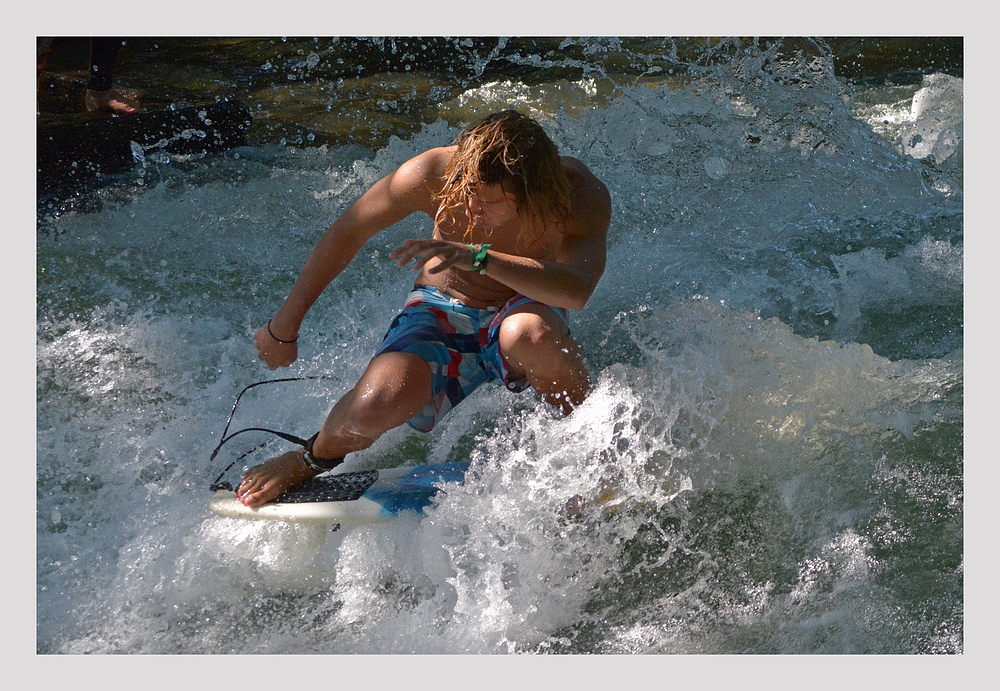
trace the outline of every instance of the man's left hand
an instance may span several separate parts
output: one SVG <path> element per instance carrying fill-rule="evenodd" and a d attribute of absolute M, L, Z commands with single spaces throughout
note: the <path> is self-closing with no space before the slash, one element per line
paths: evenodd
<path fill-rule="evenodd" d="M 474 258 L 473 251 L 468 244 L 437 239 L 408 239 L 398 248 L 390 253 L 390 257 L 397 260 L 397 266 L 403 267 L 412 260 L 414 271 L 419 271 L 432 259 L 436 258 L 440 261 L 427 269 L 428 273 L 435 274 L 454 266 L 471 272 Z"/>

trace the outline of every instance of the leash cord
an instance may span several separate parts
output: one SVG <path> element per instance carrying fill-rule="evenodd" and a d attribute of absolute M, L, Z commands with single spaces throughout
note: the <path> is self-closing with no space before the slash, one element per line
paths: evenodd
<path fill-rule="evenodd" d="M 210 455 L 209 462 L 214 461 L 223 445 L 235 437 L 246 432 L 254 431 L 265 432 L 279 437 L 300 446 L 304 447 L 309 441 L 292 434 L 261 427 L 252 427 L 244 428 L 228 434 L 235 413 L 244 394 L 251 389 L 262 385 L 296 381 L 313 380 L 334 380 L 338 378 L 324 375 L 312 376 L 294 377 L 260 381 L 251 384 L 244 388 L 237 396 L 224 428 L 220 442 Z M 232 467 L 252 453 L 264 447 L 266 443 L 261 443 L 241 455 L 233 461 L 224 469 L 210 486 L 210 490 L 233 490 L 232 485 L 227 481 L 221 480 Z"/>

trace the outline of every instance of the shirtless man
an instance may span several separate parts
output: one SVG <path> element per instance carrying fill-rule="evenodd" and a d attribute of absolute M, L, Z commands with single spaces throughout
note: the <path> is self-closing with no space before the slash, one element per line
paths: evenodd
<path fill-rule="evenodd" d="M 248 470 L 236 492 L 239 502 L 254 508 L 272 500 L 289 488 L 339 464 L 346 454 L 369 447 L 383 433 L 405 423 L 424 432 L 483 381 L 498 380 L 515 392 L 529 386 L 567 414 L 585 399 L 591 384 L 579 347 L 569 333 L 566 310 L 583 308 L 604 272 L 611 207 L 608 190 L 579 160 L 559 156 L 557 149 L 536 121 L 512 111 L 492 115 L 459 135 L 454 145 L 421 153 L 378 182 L 334 222 L 314 248 L 288 297 L 267 325 L 254 334 L 259 357 L 272 370 L 295 362 L 297 334 L 307 310 L 373 235 L 418 211 L 435 220 L 431 239 L 408 239 L 390 255 L 401 268 L 411 262 L 419 273 L 414 289 L 358 383 L 337 402 L 319 431 L 304 450 L 291 451 Z"/>

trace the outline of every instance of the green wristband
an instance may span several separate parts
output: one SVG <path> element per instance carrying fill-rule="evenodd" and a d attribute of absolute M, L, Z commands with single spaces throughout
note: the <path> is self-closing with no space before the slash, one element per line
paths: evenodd
<path fill-rule="evenodd" d="M 480 274 L 481 275 L 485 274 L 488 258 L 488 251 L 491 245 L 489 244 L 483 244 L 481 245 L 469 245 L 469 247 L 473 252 L 473 258 L 472 271 Z"/>

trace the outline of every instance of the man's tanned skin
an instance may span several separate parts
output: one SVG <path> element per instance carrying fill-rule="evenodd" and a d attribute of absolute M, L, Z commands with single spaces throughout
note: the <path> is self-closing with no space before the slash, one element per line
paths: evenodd
<path fill-rule="evenodd" d="M 271 370 L 290 365 L 298 358 L 295 340 L 308 309 L 375 234 L 418 211 L 436 220 L 429 239 L 408 239 L 390 254 L 401 268 L 411 263 L 419 284 L 431 286 L 473 308 L 500 307 L 518 293 L 540 302 L 513 309 L 500 325 L 499 347 L 510 374 L 527 380 L 543 399 L 568 413 L 585 399 L 591 384 L 580 349 L 562 319 L 544 305 L 581 310 L 593 292 L 605 268 L 607 234 L 611 210 L 609 192 L 581 161 L 566 156 L 558 159 L 568 179 L 572 211 L 563 219 L 550 218 L 527 243 L 515 196 L 501 184 L 483 184 L 465 198 L 465 207 L 443 214 L 440 199 L 449 165 L 459 146 L 434 148 L 408 161 L 373 186 L 332 224 L 313 250 L 286 300 L 267 325 L 254 334 L 259 356 Z M 431 368 L 421 357 L 407 352 L 388 352 L 375 356 L 353 389 L 336 402 L 314 442 L 313 453 L 320 458 L 336 458 L 368 447 L 383 433 L 405 423 L 432 401 Z M 302 449 L 284 454 L 248 470 L 237 490 L 238 501 L 256 508 L 280 495 L 284 490 L 318 474 L 304 463 Z M 473 244 L 490 243 L 486 274 L 473 273 Z"/>

